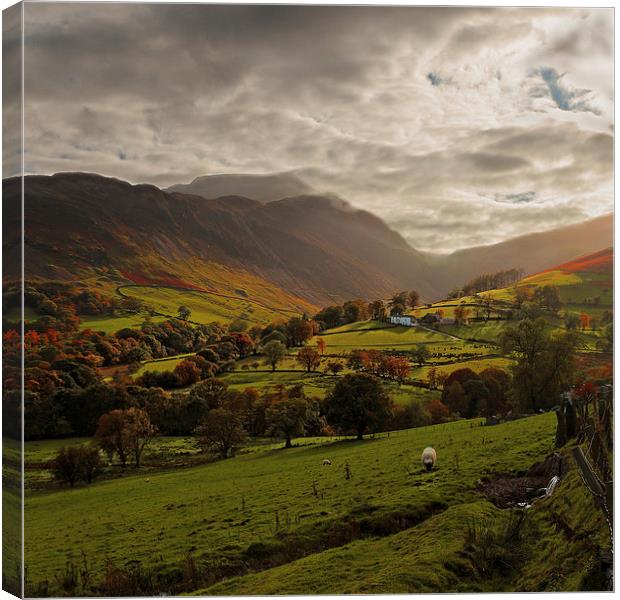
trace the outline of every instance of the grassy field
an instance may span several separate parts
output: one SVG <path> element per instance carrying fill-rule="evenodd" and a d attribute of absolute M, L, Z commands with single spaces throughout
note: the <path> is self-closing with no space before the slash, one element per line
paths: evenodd
<path fill-rule="evenodd" d="M 591 554 L 583 538 L 592 538 L 605 547 L 605 528 L 599 511 L 595 510 L 592 501 L 573 468 L 562 484 L 561 492 L 541 504 L 527 515 L 522 535 L 527 539 L 522 545 L 531 544 L 517 571 L 512 572 L 504 566 L 496 572 L 480 573 L 472 559 L 472 553 L 479 562 L 481 557 L 492 552 L 487 546 L 482 553 L 479 547 L 472 551 L 468 547 L 465 526 L 476 523 L 495 532 L 508 529 L 512 512 L 499 509 L 487 501 L 481 500 L 454 505 L 416 526 L 391 536 L 368 540 L 356 540 L 341 547 L 325 551 L 264 572 L 233 578 L 197 592 L 204 595 L 285 594 L 307 594 L 309 589 L 318 594 L 422 593 L 451 592 L 543 591 L 586 590 L 590 585 Z M 566 539 L 554 522 L 563 522 L 582 540 Z M 518 551 L 515 541 L 504 549 L 508 554 Z"/>
<path fill-rule="evenodd" d="M 480 501 L 475 489 L 477 479 L 485 474 L 522 470 L 553 449 L 555 415 L 547 414 L 490 428 L 477 426 L 480 421 L 463 421 L 381 435 L 374 440 L 333 442 L 327 445 L 305 445 L 285 451 L 271 446 L 224 461 L 157 474 L 135 474 L 77 489 L 28 494 L 26 505 L 26 550 L 30 582 L 54 579 L 70 557 L 80 561 L 82 551 L 93 571 L 100 574 L 107 559 L 122 567 L 136 560 L 144 567 L 166 570 L 176 566 L 189 553 L 205 564 L 239 565 L 253 543 L 280 544 L 284 533 L 299 547 L 321 540 L 330 526 L 356 516 L 381 522 L 395 513 L 410 513 L 422 519 L 446 507 Z M 438 451 L 439 469 L 430 475 L 419 471 L 419 454 L 426 445 L 433 445 Z M 324 457 L 332 459 L 332 467 L 322 467 Z M 351 479 L 345 478 L 344 465 L 349 464 Z"/>
<path fill-rule="evenodd" d="M 140 367 L 136 372 L 132 374 L 132 378 L 137 378 L 147 371 L 157 371 L 155 372 L 173 371 L 176 366 L 186 358 L 194 355 L 194 353 L 189 353 L 185 354 L 182 354 L 167 358 L 150 360 L 142 362 Z"/>
<path fill-rule="evenodd" d="M 287 319 L 300 313 L 285 306 L 278 306 L 268 307 L 256 302 L 249 298 L 237 297 L 223 297 L 211 293 L 162 287 L 138 286 L 122 286 L 122 294 L 138 299 L 157 312 L 169 316 L 176 316 L 179 306 L 186 305 L 191 311 L 190 321 L 205 324 L 217 321 L 227 323 L 237 319 L 241 319 L 249 324 L 266 323 L 275 320 Z"/>
<path fill-rule="evenodd" d="M 90 317 L 82 316 L 80 319 L 80 330 L 89 329 L 96 331 L 102 331 L 108 334 L 113 334 L 124 328 L 139 329 L 146 318 L 150 316 L 151 322 L 158 323 L 164 321 L 165 317 L 158 315 L 151 316 L 147 313 L 133 313 L 121 316 L 104 316 Z"/>

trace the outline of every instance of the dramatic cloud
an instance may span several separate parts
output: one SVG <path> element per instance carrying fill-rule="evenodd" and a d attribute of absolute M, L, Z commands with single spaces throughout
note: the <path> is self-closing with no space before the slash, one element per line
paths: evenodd
<path fill-rule="evenodd" d="M 443 251 L 498 241 L 516 235 L 575 222 L 612 210 L 612 125 L 613 121 L 612 10 L 364 7 L 261 6 L 29 3 L 25 5 L 26 115 L 26 169 L 33 174 L 82 169 L 164 187 L 210 173 L 293 173 L 319 191 L 332 192 L 380 216 L 418 248 Z"/>

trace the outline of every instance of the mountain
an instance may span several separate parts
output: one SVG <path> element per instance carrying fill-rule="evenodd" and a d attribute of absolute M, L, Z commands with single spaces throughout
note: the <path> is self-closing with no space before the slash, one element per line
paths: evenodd
<path fill-rule="evenodd" d="M 523 268 L 526 275 L 537 273 L 581 255 L 588 254 L 613 245 L 613 214 L 608 214 L 584 222 L 548 231 L 523 235 L 497 244 L 470 248 L 442 256 L 435 255 L 430 261 L 438 277 L 433 280 L 434 285 L 443 291 L 447 290 L 446 285 L 455 287 L 464 283 L 482 273 L 491 273 L 510 268 Z"/>
<path fill-rule="evenodd" d="M 427 268 L 425 256 L 409 247 L 403 238 L 370 213 L 336 205 L 331 198 L 307 195 L 283 199 L 266 204 L 239 195 L 211 199 L 180 193 L 169 193 L 150 185 L 133 185 L 119 180 L 84 173 L 63 173 L 51 176 L 30 176 L 25 179 L 26 276 L 53 279 L 90 279 L 102 284 L 126 281 L 157 283 L 182 280 L 187 287 L 214 289 L 213 268 L 230 270 L 231 287 L 236 279 L 252 277 L 318 305 L 349 298 L 385 296 L 397 289 L 418 286 L 423 293 L 430 296 L 438 293 L 426 279 Z M 20 220 L 20 179 L 3 180 L 5 231 L 5 253 L 18 257 Z M 5 275 L 17 277 L 20 273 L 8 271 Z"/>
<path fill-rule="evenodd" d="M 612 215 L 557 230 L 527 235 L 495 245 L 469 249 L 445 256 L 419 252 L 377 217 L 331 197 L 303 193 L 266 203 L 237 194 L 208 199 L 196 194 L 165 191 L 151 185 L 133 185 L 120 180 L 86 173 L 62 173 L 51 176 L 29 176 L 25 178 L 25 253 L 27 278 L 88 281 L 99 287 L 111 287 L 126 282 L 179 285 L 188 288 L 250 293 L 266 298 L 277 294 L 280 302 L 290 302 L 304 310 L 357 297 L 369 299 L 388 296 L 399 290 L 416 288 L 427 301 L 441 298 L 451 289 L 482 273 L 520 266 L 527 275 L 612 244 Z M 21 197 L 20 178 L 3 179 L 5 278 L 19 278 Z"/>
<path fill-rule="evenodd" d="M 242 196 L 254 199 L 262 203 L 266 203 L 288 197 L 312 194 L 314 190 L 308 185 L 292 173 L 277 173 L 265 175 L 239 174 L 222 174 L 197 177 L 190 184 L 179 184 L 168 187 L 165 191 L 197 195 L 207 198 L 216 198 L 224 196 Z"/>

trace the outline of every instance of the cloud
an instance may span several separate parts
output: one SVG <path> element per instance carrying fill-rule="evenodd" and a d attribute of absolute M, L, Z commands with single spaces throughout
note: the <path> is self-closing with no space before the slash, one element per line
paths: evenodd
<path fill-rule="evenodd" d="M 419 248 L 446 250 L 496 241 L 537 228 L 550 228 L 612 210 L 612 10 L 379 7 L 144 4 L 26 3 L 26 167 L 29 172 L 94 171 L 136 182 L 150 182 L 164 187 L 214 173 L 295 173 L 318 191 L 331 192 L 377 214 Z M 536 201 L 518 201 L 522 193 L 534 192 Z M 545 64 L 555 95 L 539 70 Z"/>

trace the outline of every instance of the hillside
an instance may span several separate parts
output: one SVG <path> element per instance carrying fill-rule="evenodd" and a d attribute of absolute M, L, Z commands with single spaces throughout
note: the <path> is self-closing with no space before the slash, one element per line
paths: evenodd
<path fill-rule="evenodd" d="M 271 305 L 303 311 L 345 299 L 386 297 L 401 289 L 417 289 L 426 301 L 441 298 L 452 288 L 478 274 L 513 267 L 522 267 L 529 275 L 612 243 L 612 215 L 554 231 L 528 235 L 491 246 L 469 249 L 446 256 L 418 252 L 377 217 L 332 197 L 303 194 L 263 203 L 287 191 L 306 189 L 288 175 L 263 178 L 252 176 L 209 176 L 180 189 L 204 190 L 205 196 L 235 189 L 251 192 L 259 200 L 236 194 L 212 198 L 184 193 L 163 191 L 152 185 L 133 185 L 119 180 L 85 173 L 64 173 L 51 176 L 30 176 L 26 178 L 26 277 L 31 278 L 77 280 L 108 288 L 127 283 L 147 285 L 171 285 L 186 289 L 223 292 L 258 299 Z M 6 278 L 17 278 L 20 247 L 20 179 L 3 180 L 4 199 Z"/>
<path fill-rule="evenodd" d="M 64 280 L 96 278 L 100 282 L 151 284 L 166 283 L 192 289 L 217 289 L 211 271 L 228 272 L 228 276 L 217 278 L 231 290 L 241 286 L 248 293 L 247 279 L 256 287 L 285 289 L 293 305 L 299 305 L 300 297 L 315 305 L 328 303 L 335 299 L 388 295 L 401 286 L 417 286 L 428 296 L 437 292 L 425 278 L 426 269 L 425 256 L 409 247 L 403 238 L 370 213 L 337 207 L 329 197 L 299 196 L 265 204 L 238 195 L 212 199 L 178 193 L 168 193 L 149 185 L 133 185 L 117 180 L 89 174 L 67 173 L 50 176 L 26 177 L 26 277 Z M 20 180 L 4 180 L 5 254 L 17 258 L 19 253 L 20 209 Z M 5 277 L 17 277 L 19 273 L 15 262 L 15 270 L 5 272 Z"/>
<path fill-rule="evenodd" d="M 599 251 L 602 247 L 613 245 L 613 214 L 608 214 L 585 222 L 545 232 L 534 233 L 522 236 L 497 244 L 466 249 L 446 256 L 435 257 L 434 267 L 442 274 L 436 285 L 444 286 L 449 280 L 459 285 L 482 273 L 490 273 L 509 268 L 523 268 L 527 275 L 534 274 L 579 256 Z"/>

